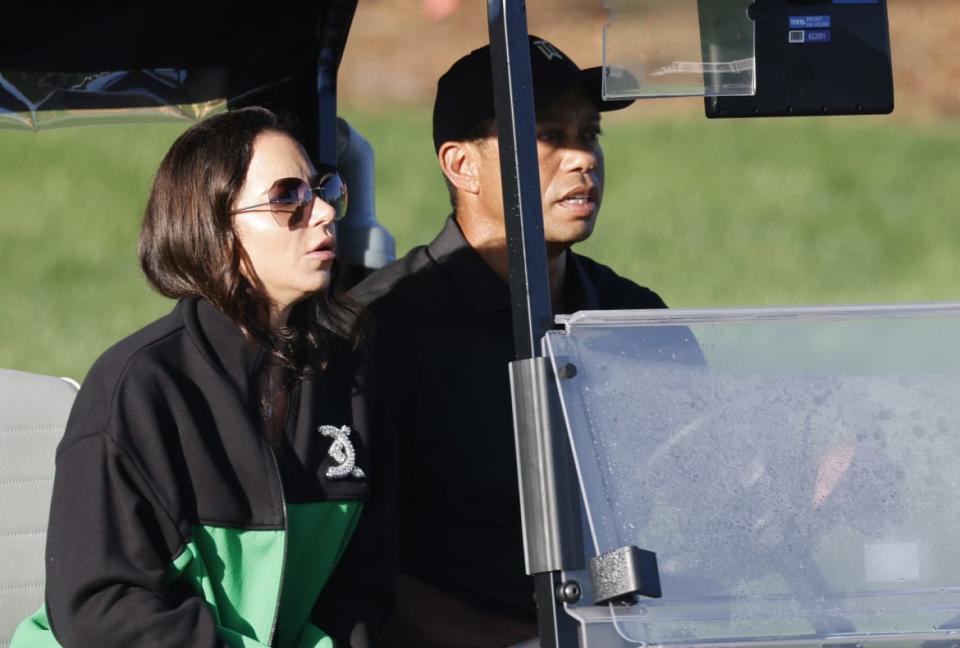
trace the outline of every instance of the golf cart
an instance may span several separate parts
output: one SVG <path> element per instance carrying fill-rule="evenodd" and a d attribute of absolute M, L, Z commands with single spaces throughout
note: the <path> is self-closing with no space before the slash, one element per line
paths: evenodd
<path fill-rule="evenodd" d="M 960 312 L 952 306 L 608 313 L 575 313 L 553 330 L 543 242 L 523 2 L 490 2 L 489 11 L 505 201 L 511 247 L 511 281 L 518 362 L 511 366 L 528 569 L 536 581 L 542 645 L 899 644 L 949 639 L 957 602 L 950 541 L 957 519 L 950 459 L 957 453 L 951 435 L 957 372 L 949 354 Z M 40 44 L 15 34 L 0 67 L 24 73 L 5 87 L 24 120 L 73 119 L 79 111 L 131 110 L 143 116 L 189 104 L 200 118 L 207 102 L 227 96 L 229 108 L 258 103 L 300 116 L 301 137 L 314 159 L 335 164 L 353 135 L 336 125 L 336 75 L 356 3 L 331 1 L 307 13 L 295 6 L 296 21 L 268 18 L 233 7 L 207 5 L 187 23 L 151 20 L 150 35 L 129 30 L 150 8 L 139 4 L 107 16 L 76 10 Z M 893 108 L 883 0 L 807 2 L 755 3 L 707 1 L 696 3 L 697 49 L 647 69 L 630 62 L 613 27 L 607 91 L 612 98 L 702 92 L 710 117 L 886 112 Z M 659 330 L 680 328 L 698 341 L 707 364 L 680 363 Z M 53 61 L 66 80 L 30 86 Z M 12 532 L 28 538 L 35 558 L 43 540 L 34 528 Z M 4 593 L 37 583 L 42 560 L 29 580 L 11 582 Z M 36 587 L 14 622 L 40 605 Z M 827 44 L 859 50 L 861 57 L 839 57 Z M 373 223 L 365 224 L 370 240 L 389 241 Z M 777 56 L 793 56 L 808 64 L 790 67 Z M 84 43 L 110 43 L 82 55 Z M 11 481 L 40 483 L 33 473 Z M 266 43 L 260 52 L 236 44 Z M 380 262 L 360 257 L 358 269 Z M 388 244 L 370 247 L 389 257 Z M 0 456 L 30 454 L 23 447 Z"/>

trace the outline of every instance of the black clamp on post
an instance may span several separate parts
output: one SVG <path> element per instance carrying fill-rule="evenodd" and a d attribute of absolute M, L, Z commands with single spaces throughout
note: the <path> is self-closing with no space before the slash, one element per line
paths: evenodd
<path fill-rule="evenodd" d="M 662 597 L 656 553 L 640 549 L 634 546 L 628 546 L 591 558 L 589 565 L 589 571 L 594 593 L 594 604 L 604 605 L 609 603 L 631 605 L 636 603 L 637 596 L 656 598 Z"/>

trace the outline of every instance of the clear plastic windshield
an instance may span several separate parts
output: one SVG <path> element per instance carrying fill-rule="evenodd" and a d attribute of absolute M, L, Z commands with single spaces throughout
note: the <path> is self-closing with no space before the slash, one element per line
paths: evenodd
<path fill-rule="evenodd" d="M 933 638 L 949 641 L 960 628 L 960 371 L 960 305 L 710 311 L 648 311 L 579 313 L 566 320 L 566 330 L 549 332 L 545 342 L 557 379 L 596 554 L 631 545 L 657 552 L 663 596 L 626 607 L 610 606 L 607 613 L 618 636 L 630 644 L 685 645 L 828 644 L 917 646 Z"/>
<path fill-rule="evenodd" d="M 754 0 L 604 0 L 610 15 L 604 31 L 604 98 L 615 99 L 678 96 L 738 96 L 755 94 L 755 63 L 754 24 L 747 12 Z"/>

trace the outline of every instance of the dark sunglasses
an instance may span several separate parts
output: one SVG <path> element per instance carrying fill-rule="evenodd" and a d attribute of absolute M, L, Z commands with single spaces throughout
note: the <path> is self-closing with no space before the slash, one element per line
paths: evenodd
<path fill-rule="evenodd" d="M 308 209 L 315 197 L 334 208 L 334 220 L 339 221 L 347 214 L 348 194 L 346 184 L 335 170 L 318 175 L 311 183 L 299 178 L 282 178 L 273 183 L 266 193 L 269 201 L 232 210 L 231 215 L 268 206 L 277 224 L 282 227 L 291 228 L 298 226 L 304 219 Z"/>

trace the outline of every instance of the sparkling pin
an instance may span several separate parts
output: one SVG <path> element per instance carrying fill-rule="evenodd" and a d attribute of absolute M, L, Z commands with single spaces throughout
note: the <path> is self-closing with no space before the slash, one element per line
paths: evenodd
<path fill-rule="evenodd" d="M 322 435 L 333 439 L 327 454 L 334 459 L 338 465 L 329 467 L 326 472 L 326 477 L 333 479 L 338 479 L 350 476 L 357 478 L 365 478 L 365 473 L 361 468 L 355 465 L 356 455 L 353 445 L 349 438 L 351 430 L 349 426 L 344 425 L 339 428 L 328 425 L 323 425 L 317 428 Z"/>

